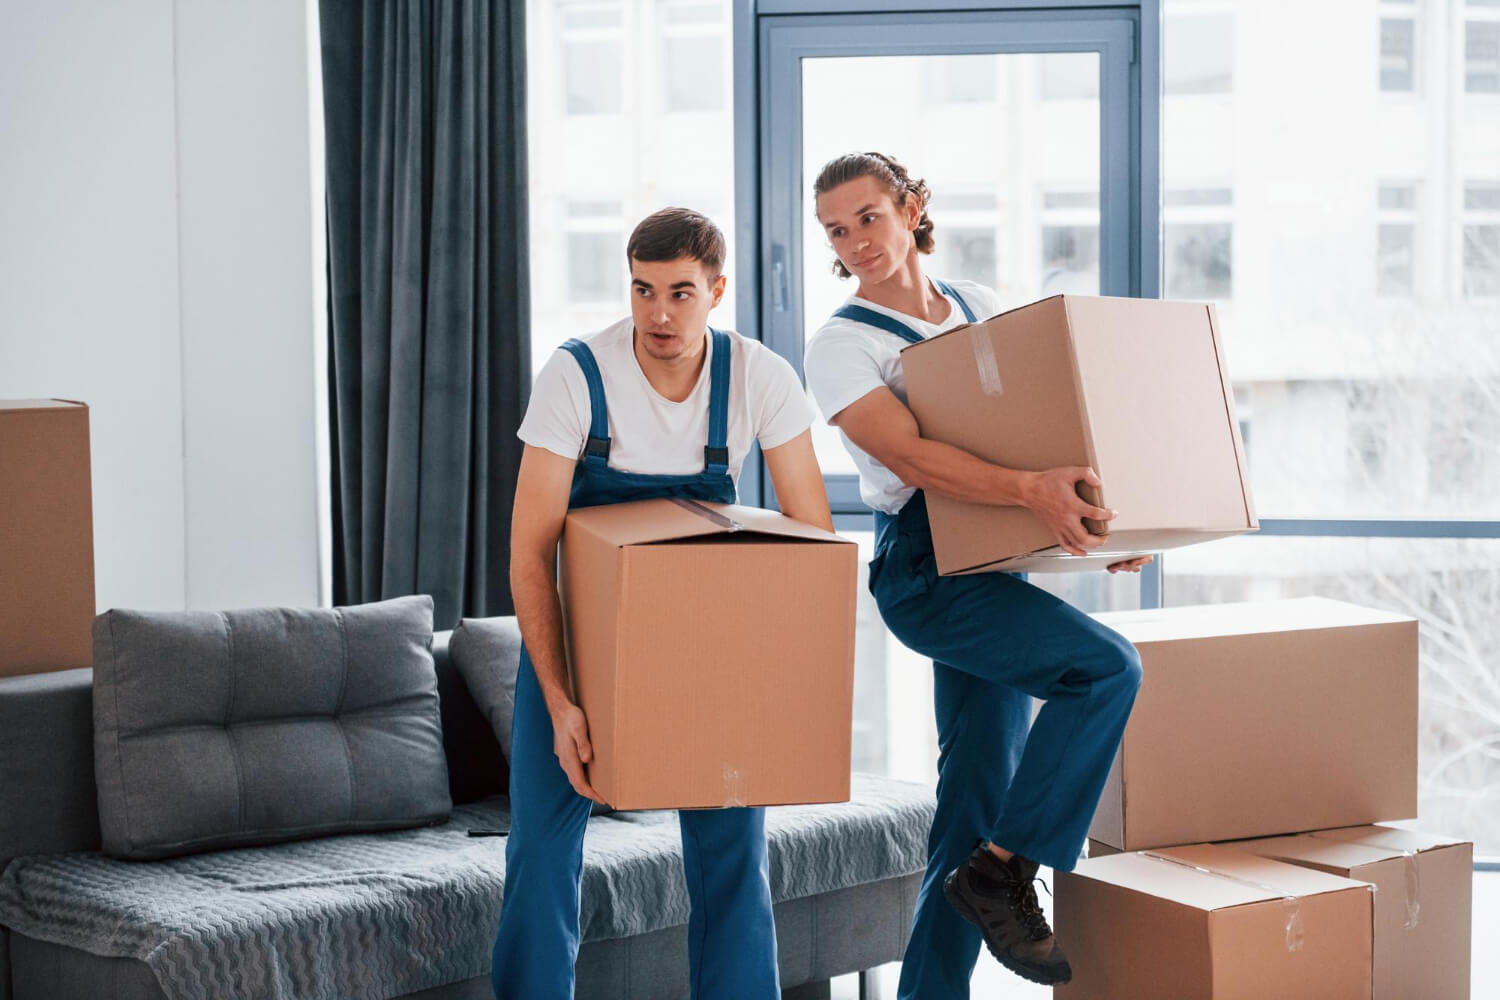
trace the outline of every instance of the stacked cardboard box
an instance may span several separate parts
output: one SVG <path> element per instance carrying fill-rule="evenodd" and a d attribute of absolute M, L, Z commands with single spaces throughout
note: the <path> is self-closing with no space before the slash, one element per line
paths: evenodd
<path fill-rule="evenodd" d="M 1075 981 L 1057 991 L 1058 998 L 1373 997 L 1442 1000 L 1468 997 L 1472 844 L 1369 824 L 1415 816 L 1417 779 L 1417 623 L 1409 618 L 1321 598 L 1096 615 L 1133 642 L 1143 661 L 1143 685 L 1090 833 L 1090 859 L 1058 877 L 1056 928 L 1075 965 Z M 1356 886 L 1370 899 L 1363 908 L 1347 900 Z M 1162 975 L 1188 977 L 1164 989 Z M 1285 941 L 1273 932 L 1286 919 Z"/>
<path fill-rule="evenodd" d="M 89 422 L 89 408 L 83 403 L 54 399 L 0 400 L 0 676 L 84 667 L 92 663 L 91 625 L 95 609 Z"/>

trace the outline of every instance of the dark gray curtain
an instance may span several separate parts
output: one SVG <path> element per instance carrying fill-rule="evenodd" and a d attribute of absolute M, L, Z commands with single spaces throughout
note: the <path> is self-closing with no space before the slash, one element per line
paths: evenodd
<path fill-rule="evenodd" d="M 459 617 L 511 613 L 508 574 L 510 512 L 521 447 L 515 436 L 530 385 L 526 210 L 524 3 L 517 0 L 320 0 L 326 152 L 332 478 L 335 603 L 356 603 L 415 593 L 433 595 L 437 628 L 451 627 Z"/>

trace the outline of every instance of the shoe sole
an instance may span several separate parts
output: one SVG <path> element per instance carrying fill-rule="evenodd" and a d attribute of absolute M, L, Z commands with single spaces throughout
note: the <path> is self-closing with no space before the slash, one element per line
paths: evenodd
<path fill-rule="evenodd" d="M 1071 982 L 1071 975 L 1060 978 L 1038 970 L 1034 967 L 1020 962 L 991 946 L 984 934 L 984 926 L 979 915 L 954 885 L 957 869 L 945 878 L 943 892 L 946 899 L 963 918 L 978 928 L 989 952 L 1004 968 L 1026 980 L 1044 986 L 1057 986 Z"/>

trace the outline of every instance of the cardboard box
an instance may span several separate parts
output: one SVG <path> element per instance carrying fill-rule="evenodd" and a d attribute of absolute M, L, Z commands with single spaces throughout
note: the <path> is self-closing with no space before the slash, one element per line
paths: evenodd
<path fill-rule="evenodd" d="M 773 512 L 748 507 L 670 500 L 647 501 L 576 510 L 567 516 L 562 545 L 562 593 L 575 692 L 588 719 L 595 760 L 588 770 L 590 783 L 617 809 L 716 807 L 845 801 L 849 797 L 857 546 L 852 542 Z"/>
<path fill-rule="evenodd" d="M 1063 466 L 1093 467 L 1103 483 L 1103 492 L 1085 487 L 1086 500 L 1118 511 L 1105 546 L 1083 557 L 1068 556 L 1055 546 L 1053 536 L 1029 509 L 970 503 L 932 494 L 927 497 L 938 569 L 944 575 L 991 571 L 1096 569 L 1116 560 L 1256 530 L 1257 524 L 1229 378 L 1224 366 L 1213 306 L 1196 303 L 1067 295 L 1053 297 L 909 346 L 901 353 L 910 405 L 924 437 L 952 444 L 995 464 L 1036 471 Z"/>
<path fill-rule="evenodd" d="M 1377 889 L 1374 900 L 1374 1000 L 1468 1000 L 1470 989 L 1473 844 L 1450 838 L 1381 826 L 1364 826 L 1286 837 L 1237 842 L 1224 845 L 1265 857 L 1373 884 Z"/>
<path fill-rule="evenodd" d="M 1372 891 L 1365 883 L 1256 857 L 1215 844 L 1083 860 L 1074 872 L 1056 874 L 1055 931 L 1073 969 L 1073 981 L 1053 991 L 1058 1000 L 1368 1000 L 1371 994 Z"/>
<path fill-rule="evenodd" d="M 1120 850 L 1269 836 L 1415 817 L 1417 809 L 1418 629 L 1415 619 L 1331 600 L 1311 598 L 1099 614 L 1095 619 L 1120 632 L 1135 645 L 1143 662 L 1143 682 L 1088 836 Z"/>
<path fill-rule="evenodd" d="M 0 677 L 84 667 L 92 664 L 91 625 L 95 609 L 89 425 L 88 407 L 84 403 L 47 399 L 0 401 Z"/>

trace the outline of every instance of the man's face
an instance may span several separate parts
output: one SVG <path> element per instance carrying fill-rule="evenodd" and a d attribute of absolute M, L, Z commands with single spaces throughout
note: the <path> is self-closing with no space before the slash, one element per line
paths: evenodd
<path fill-rule="evenodd" d="M 914 245 L 913 231 L 921 214 L 913 198 L 904 206 L 898 206 L 884 186 L 872 176 L 860 176 L 817 196 L 816 215 L 825 230 L 833 250 L 848 271 L 862 282 L 875 284 L 889 277 L 904 264 Z"/>
<path fill-rule="evenodd" d="M 667 261 L 641 261 L 631 258 L 631 312 L 638 341 L 652 358 L 665 361 L 694 356 L 704 342 L 708 313 L 721 301 L 727 282 L 725 275 L 711 276 L 701 262 L 690 256 Z"/>

